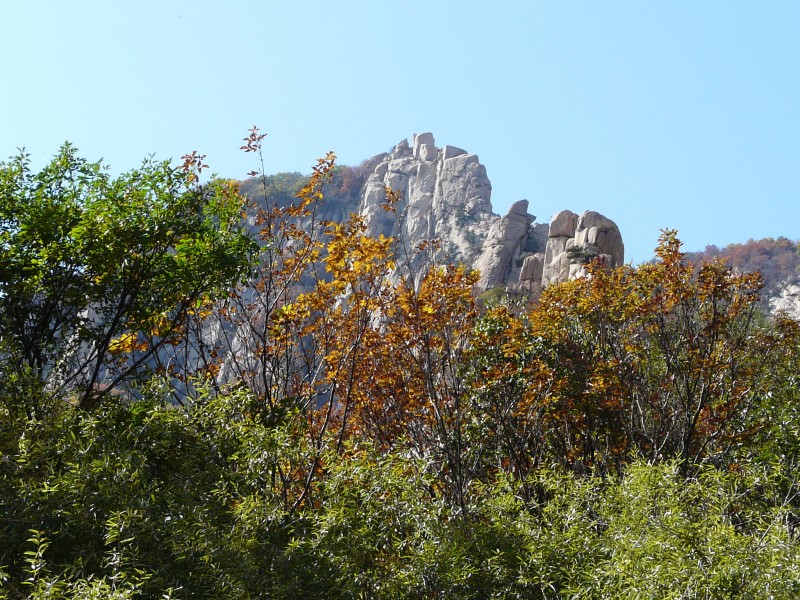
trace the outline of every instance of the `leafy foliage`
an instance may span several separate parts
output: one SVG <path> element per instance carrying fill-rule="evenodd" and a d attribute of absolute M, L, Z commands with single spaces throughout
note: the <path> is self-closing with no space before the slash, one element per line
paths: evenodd
<path fill-rule="evenodd" d="M 680 457 L 686 470 L 699 461 L 713 459 L 722 463 L 732 444 L 741 442 L 748 426 L 742 419 L 758 399 L 765 364 L 754 321 L 760 281 L 756 275 L 733 273 L 720 262 L 706 264 L 696 270 L 684 260 L 675 232 L 667 231 L 657 251 L 659 262 L 636 268 L 608 269 L 595 262 L 588 277 L 548 289 L 531 315 L 534 333 L 552 352 L 543 356 L 549 370 L 547 391 L 539 400 L 548 406 L 542 413 L 552 431 L 558 432 L 551 443 L 572 464 L 611 470 L 620 460 L 639 455 L 653 461 Z"/>
<path fill-rule="evenodd" d="M 177 169 L 164 162 L 145 161 L 142 167 L 112 180 L 99 163 L 90 163 L 78 157 L 75 149 L 67 144 L 40 173 L 32 173 L 25 153 L 0 166 L 0 360 L 4 378 L 18 386 L 6 391 L 17 407 L 32 415 L 38 407 L 30 392 L 37 385 L 49 391 L 72 394 L 84 406 L 96 401 L 135 376 L 162 347 L 171 342 L 190 309 L 243 275 L 250 244 L 238 229 L 240 202 L 235 186 L 227 181 L 199 187 L 195 182 L 203 161 Z"/>
<path fill-rule="evenodd" d="M 730 267 L 740 272 L 759 272 L 765 283 L 766 291 L 775 292 L 779 287 L 787 282 L 792 283 L 796 282 L 800 268 L 800 251 L 798 251 L 798 244 L 784 237 L 755 240 L 751 239 L 744 243 L 731 244 L 721 249 L 715 246 L 707 246 L 703 252 L 687 253 L 687 258 L 695 264 L 699 264 L 716 259 L 721 259 Z"/>
<path fill-rule="evenodd" d="M 663 232 L 654 264 L 613 269 L 589 260 L 584 278 L 548 288 L 533 308 L 488 301 L 483 311 L 473 291 L 477 273 L 432 259 L 442 255 L 436 239 L 408 249 L 399 238 L 371 237 L 359 215 L 334 220 L 326 190 L 352 195 L 362 172 L 336 166 L 332 153 L 319 160 L 309 178 L 263 175 L 262 133 L 253 128 L 241 148 L 262 160 L 261 173 L 244 186 L 249 205 L 230 181 L 199 185 L 204 156 L 186 155 L 183 169 L 152 163 L 114 180 L 67 148 L 42 174 L 30 174 L 24 156 L 2 167 L 2 252 L 0 445 L 0 598 L 718 598 L 795 598 L 800 592 L 800 549 L 796 531 L 800 509 L 799 324 L 789 319 L 769 320 L 758 312 L 761 280 L 717 262 L 693 266 L 673 231 Z M 397 194 L 387 189 L 387 219 L 400 219 Z"/>

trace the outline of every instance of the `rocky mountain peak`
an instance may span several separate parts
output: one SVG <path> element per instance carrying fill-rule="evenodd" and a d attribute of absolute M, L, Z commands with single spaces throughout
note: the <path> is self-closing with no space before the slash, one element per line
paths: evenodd
<path fill-rule="evenodd" d="M 414 246 L 423 240 L 440 239 L 442 244 L 440 261 L 472 265 L 482 273 L 477 287 L 484 290 L 500 286 L 512 287 L 535 293 L 548 284 L 581 275 L 580 257 L 605 256 L 614 265 L 623 264 L 624 248 L 619 230 L 613 221 L 591 210 L 579 216 L 569 211 L 561 211 L 554 216 L 551 225 L 536 222 L 536 217 L 528 212 L 528 200 L 520 200 L 512 204 L 507 215 L 501 217 L 492 212 L 491 184 L 478 156 L 458 147 L 449 145 L 437 147 L 433 133 L 427 132 L 413 135 L 411 143 L 403 139 L 389 153 L 374 157 L 369 163 L 374 166 L 362 190 L 359 212 L 366 220 L 370 234 L 402 236 L 407 244 Z M 398 209 L 403 218 L 396 220 L 383 209 L 387 187 L 399 193 L 401 200 Z"/>
<path fill-rule="evenodd" d="M 371 234 L 400 235 L 412 245 L 424 239 L 440 238 L 445 258 L 452 261 L 473 264 L 494 218 L 491 203 L 491 184 L 477 156 L 454 146 L 437 147 L 432 133 L 414 134 L 412 145 L 406 140 L 401 141 L 374 167 L 363 188 L 359 212 L 366 220 Z M 398 209 L 403 218 L 398 223 L 382 209 L 388 187 L 399 193 L 401 199 Z"/>

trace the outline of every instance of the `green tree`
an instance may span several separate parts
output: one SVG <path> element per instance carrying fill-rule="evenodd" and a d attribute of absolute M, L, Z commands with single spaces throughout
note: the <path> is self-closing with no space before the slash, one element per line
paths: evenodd
<path fill-rule="evenodd" d="M 205 166 L 198 154 L 186 155 L 183 168 L 148 159 L 138 168 L 113 179 L 102 165 L 82 159 L 68 143 L 39 173 L 32 172 L 28 156 L 23 153 L 0 165 L 0 369 L 6 385 L 4 396 L 9 408 L 33 415 L 41 402 L 33 400 L 42 392 L 68 392 L 79 405 L 89 406 L 153 364 L 152 357 L 171 343 L 188 314 L 209 296 L 222 291 L 244 273 L 251 243 L 239 229 L 241 200 L 234 183 L 217 181 L 201 186 L 197 176 Z"/>

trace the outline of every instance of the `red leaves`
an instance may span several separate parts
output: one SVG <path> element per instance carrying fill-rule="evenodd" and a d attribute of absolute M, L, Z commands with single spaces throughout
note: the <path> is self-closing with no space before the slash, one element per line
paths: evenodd
<path fill-rule="evenodd" d="M 239 148 L 245 152 L 261 152 L 261 141 L 268 135 L 265 133 L 260 135 L 258 127 L 254 125 L 249 131 L 249 135 L 242 140 L 246 143 Z"/>
<path fill-rule="evenodd" d="M 196 182 L 199 178 L 199 174 L 210 165 L 204 163 L 204 160 L 208 157 L 205 154 L 201 155 L 194 149 L 190 154 L 186 154 L 180 157 L 184 161 L 180 168 L 187 174 L 187 180 L 190 184 Z"/>

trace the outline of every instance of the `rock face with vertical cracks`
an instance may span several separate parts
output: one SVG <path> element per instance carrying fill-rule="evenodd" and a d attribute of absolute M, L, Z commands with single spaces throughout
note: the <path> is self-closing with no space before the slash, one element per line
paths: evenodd
<path fill-rule="evenodd" d="M 441 243 L 436 260 L 440 262 L 461 263 L 477 269 L 482 273 L 477 288 L 484 290 L 502 286 L 536 294 L 546 285 L 582 274 L 581 260 L 597 255 L 608 259 L 611 264 L 618 265 L 624 261 L 624 248 L 619 230 L 613 221 L 591 210 L 580 216 L 566 210 L 555 215 L 550 225 L 536 222 L 536 217 L 528 212 L 528 200 L 519 200 L 512 205 L 507 215 L 501 217 L 492 212 L 490 182 L 478 156 L 455 146 L 438 147 L 431 132 L 413 135 L 411 143 L 404 139 L 388 153 L 374 157 L 370 162 L 374 166 L 362 189 L 359 212 L 366 219 L 370 234 L 400 237 L 410 249 L 425 240 L 437 239 Z M 399 194 L 399 221 L 383 209 L 388 187 Z"/>
<path fill-rule="evenodd" d="M 620 266 L 624 260 L 624 246 L 621 234 L 616 224 L 606 217 L 594 211 L 587 211 L 580 216 L 565 209 L 553 216 L 543 262 L 542 286 L 579 277 L 585 273 L 583 265 L 590 259 L 599 258 L 612 266 Z"/>
<path fill-rule="evenodd" d="M 371 235 L 392 235 L 400 237 L 412 247 L 424 240 L 441 239 L 440 260 L 473 264 L 495 217 L 492 213 L 491 200 L 491 184 L 477 156 L 454 146 L 437 147 L 432 133 L 414 135 L 412 145 L 403 139 L 375 167 L 367 179 L 362 192 L 359 212 L 366 220 Z M 398 222 L 382 208 L 386 198 L 386 188 L 390 188 L 399 194 L 400 200 L 397 210 L 402 217 Z"/>

